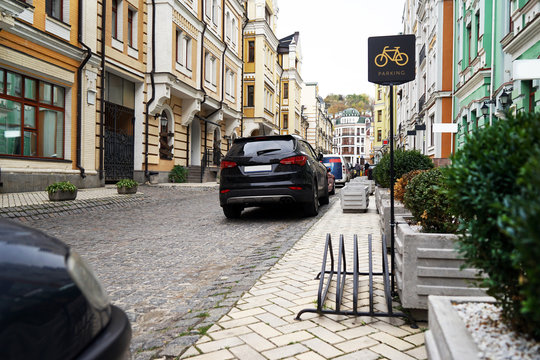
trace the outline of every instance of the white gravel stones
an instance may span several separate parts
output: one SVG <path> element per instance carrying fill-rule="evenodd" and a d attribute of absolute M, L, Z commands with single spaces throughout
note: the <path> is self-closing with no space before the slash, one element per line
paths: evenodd
<path fill-rule="evenodd" d="M 502 359 L 507 360 L 514 359 L 525 360 L 540 359 L 540 343 L 533 340 L 529 340 L 513 331 L 502 322 L 500 308 L 493 304 L 487 303 L 481 303 L 470 302 L 466 303 L 453 304 L 468 329 L 471 333 L 474 340 L 480 351 L 478 358 L 483 359 L 495 360 Z"/>

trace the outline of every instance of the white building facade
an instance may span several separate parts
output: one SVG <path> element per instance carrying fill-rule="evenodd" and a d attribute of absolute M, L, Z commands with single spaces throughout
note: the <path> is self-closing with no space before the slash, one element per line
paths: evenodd
<path fill-rule="evenodd" d="M 334 152 L 343 156 L 347 162 L 353 166 L 357 164 L 362 165 L 370 159 L 371 144 L 368 129 L 372 119 L 368 116 L 362 115 L 356 109 L 350 108 L 343 111 L 334 121 L 334 134 L 333 141 Z"/>

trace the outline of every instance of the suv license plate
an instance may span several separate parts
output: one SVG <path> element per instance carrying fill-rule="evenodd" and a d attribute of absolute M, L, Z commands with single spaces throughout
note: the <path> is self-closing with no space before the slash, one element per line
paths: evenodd
<path fill-rule="evenodd" d="M 272 170 L 272 169 L 271 165 L 259 165 L 255 166 L 245 166 L 244 169 L 245 172 L 268 172 Z"/>

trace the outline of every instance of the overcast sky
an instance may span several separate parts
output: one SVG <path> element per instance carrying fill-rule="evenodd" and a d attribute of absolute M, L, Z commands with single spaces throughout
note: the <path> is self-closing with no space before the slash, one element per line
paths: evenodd
<path fill-rule="evenodd" d="M 305 82 L 318 82 L 320 94 L 324 97 L 330 93 L 341 94 L 365 93 L 374 98 L 374 85 L 367 81 L 367 38 L 373 36 L 395 35 L 402 31 L 401 23 L 404 4 L 404 0 L 278 0 L 279 12 L 277 26 L 277 38 L 282 38 L 299 30 L 303 57 L 303 65 L 300 73 Z"/>

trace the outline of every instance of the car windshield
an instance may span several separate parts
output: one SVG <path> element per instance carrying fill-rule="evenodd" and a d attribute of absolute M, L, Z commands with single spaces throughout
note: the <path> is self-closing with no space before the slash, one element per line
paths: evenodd
<path fill-rule="evenodd" d="M 229 156 L 247 156 L 251 157 L 256 156 L 260 156 L 266 154 L 272 154 L 278 152 L 292 152 L 294 149 L 294 141 L 291 139 L 287 140 L 281 139 L 279 140 L 272 140 L 252 141 L 236 143 L 232 146 L 229 152 Z"/>

